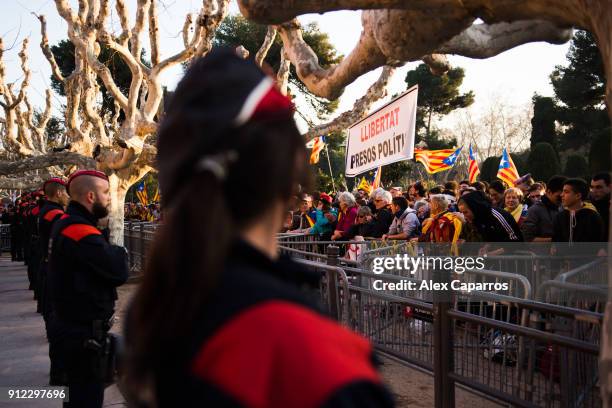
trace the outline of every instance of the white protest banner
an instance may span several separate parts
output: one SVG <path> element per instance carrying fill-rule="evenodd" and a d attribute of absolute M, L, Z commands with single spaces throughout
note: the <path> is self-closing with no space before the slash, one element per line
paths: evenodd
<path fill-rule="evenodd" d="M 355 124 L 348 129 L 348 136 L 346 150 L 346 176 L 352 177 L 377 167 L 412 158 L 414 148 L 418 87 L 414 86 L 402 95 Z"/>

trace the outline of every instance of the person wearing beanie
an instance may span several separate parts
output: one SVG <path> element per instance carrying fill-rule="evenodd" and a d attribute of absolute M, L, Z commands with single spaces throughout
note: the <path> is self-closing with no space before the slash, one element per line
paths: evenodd
<path fill-rule="evenodd" d="M 326 316 L 305 289 L 319 289 L 321 275 L 279 254 L 276 233 L 281 228 L 292 199 L 311 186 L 306 147 L 293 119 L 293 103 L 276 88 L 275 81 L 253 62 L 237 56 L 233 50 L 220 47 L 193 62 L 176 89 L 160 125 L 157 138 L 159 183 L 166 215 L 164 224 L 155 237 L 143 278 L 130 306 L 124 326 L 125 332 L 124 388 L 127 401 L 134 406 L 183 407 L 191 406 L 208 407 L 322 407 L 387 407 L 394 404 L 373 364 L 373 347 L 368 341 Z M 252 183 L 255 172 L 264 183 Z M 199 204 L 208 196 L 206 211 Z M 244 195 L 249 196 L 249 206 L 244 205 Z"/>

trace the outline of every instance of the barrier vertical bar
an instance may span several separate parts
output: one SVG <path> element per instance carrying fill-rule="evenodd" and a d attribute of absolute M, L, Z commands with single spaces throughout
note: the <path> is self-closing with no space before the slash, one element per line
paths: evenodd
<path fill-rule="evenodd" d="M 443 291 L 433 290 L 433 317 L 434 339 L 434 372 L 435 408 L 454 408 L 455 404 L 455 385 L 453 380 L 449 377 L 449 373 L 453 372 L 454 368 L 453 341 L 452 319 L 447 315 L 450 308 L 452 292 L 448 289 Z M 448 284 L 450 287 L 450 273 L 442 270 L 436 270 L 433 272 L 434 282 L 441 284 Z"/>
<path fill-rule="evenodd" d="M 340 309 L 338 306 L 338 299 L 339 297 L 338 293 L 337 274 L 335 270 L 327 270 L 328 286 L 328 295 L 329 309 L 330 315 L 334 317 L 338 320 L 340 320 Z M 339 251 L 339 247 L 334 245 L 329 245 L 326 250 L 327 256 L 327 264 L 334 267 L 338 265 Z"/>
<path fill-rule="evenodd" d="M 140 246 L 139 250 L 140 264 L 140 269 L 139 271 L 141 275 L 144 271 L 145 253 L 144 231 L 144 224 L 140 222 L 139 236 L 139 240 Z"/>

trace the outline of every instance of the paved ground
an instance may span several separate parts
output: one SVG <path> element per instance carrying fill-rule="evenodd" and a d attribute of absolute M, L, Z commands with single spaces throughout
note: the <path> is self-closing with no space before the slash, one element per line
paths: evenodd
<path fill-rule="evenodd" d="M 27 272 L 22 263 L 14 263 L 4 255 L 0 260 L 0 387 L 45 386 L 48 382 L 48 346 L 46 342 L 42 317 L 35 312 L 36 304 L 32 297 L 34 292 L 28 290 Z M 383 358 L 382 375 L 395 396 L 398 408 L 433 407 L 434 399 L 433 377 L 410 368 L 389 359 Z M 127 303 L 134 292 L 136 284 L 128 284 L 118 288 L 119 299 L 116 306 L 118 321 L 112 331 L 120 331 Z M 456 407 L 489 408 L 497 405 L 459 389 L 456 395 Z M 62 403 L 54 401 L 28 400 L 23 402 L 0 403 L 0 407 L 15 408 L 21 407 L 34 408 L 60 407 Z M 118 407 L 125 406 L 123 399 L 114 385 L 106 389 L 104 407 Z"/>
<path fill-rule="evenodd" d="M 48 372 L 49 368 L 48 349 L 42 317 L 36 311 L 36 304 L 32 297 L 34 293 L 28 289 L 27 272 L 22 263 L 11 262 L 10 257 L 2 256 L 0 260 L 0 387 L 44 386 L 48 384 Z M 0 407 L 15 408 L 21 407 L 28 408 L 48 408 L 61 407 L 61 402 L 57 401 L 30 400 L 15 402 L 0 402 Z M 123 399 L 114 386 L 107 388 L 105 395 L 105 407 L 118 406 L 124 406 Z"/>

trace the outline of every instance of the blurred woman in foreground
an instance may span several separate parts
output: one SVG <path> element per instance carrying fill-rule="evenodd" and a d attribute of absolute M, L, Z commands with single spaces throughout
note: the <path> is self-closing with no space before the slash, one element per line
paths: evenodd
<path fill-rule="evenodd" d="M 140 287 L 129 310 L 126 326 L 126 386 L 130 402 L 137 406 L 228 406 L 249 407 L 392 406 L 392 401 L 372 363 L 373 351 L 369 342 L 323 315 L 302 291 L 304 287 L 317 287 L 319 276 L 278 255 L 275 232 L 280 229 L 291 199 L 301 186 L 307 186 L 307 164 L 305 144 L 294 123 L 292 104 L 253 62 L 239 58 L 231 50 L 217 49 L 192 65 L 178 86 L 160 128 L 158 138 L 158 166 L 160 187 L 163 191 L 168 217 L 156 240 Z"/>

